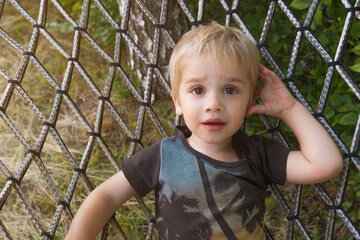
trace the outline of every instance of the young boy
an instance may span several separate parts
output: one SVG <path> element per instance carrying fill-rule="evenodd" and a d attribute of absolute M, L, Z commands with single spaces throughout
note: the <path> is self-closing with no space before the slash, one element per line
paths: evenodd
<path fill-rule="evenodd" d="M 172 89 L 172 94 L 177 114 L 183 116 L 186 126 L 176 127 L 174 135 L 156 143 L 122 162 L 122 170 L 96 188 L 88 197 L 78 211 L 72 223 L 67 239 L 94 239 L 110 217 L 123 203 L 136 193 L 143 196 L 155 189 L 156 201 L 155 220 L 160 239 L 264 239 L 263 220 L 265 210 L 264 199 L 266 189 L 269 183 L 283 184 L 287 183 L 308 184 L 319 183 L 337 175 L 342 169 L 342 159 L 332 139 L 324 129 L 300 103 L 295 100 L 278 77 L 272 72 L 261 65 L 258 50 L 246 36 L 235 28 L 221 26 L 214 23 L 209 25 L 196 28 L 184 35 L 175 48 L 171 57 L 169 67 Z M 286 123 L 296 136 L 301 147 L 301 151 L 291 151 L 279 143 L 260 136 L 248 136 L 239 130 L 246 115 L 260 113 L 279 118 Z M 262 101 L 262 105 L 253 105 L 257 96 L 255 89 L 257 78 L 264 84 L 258 95 Z"/>

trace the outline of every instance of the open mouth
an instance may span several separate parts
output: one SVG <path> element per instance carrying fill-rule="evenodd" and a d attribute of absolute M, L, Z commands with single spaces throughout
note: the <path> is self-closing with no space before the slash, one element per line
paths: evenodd
<path fill-rule="evenodd" d="M 220 125 L 224 125 L 224 123 L 220 122 L 209 122 L 207 123 L 202 123 L 205 125 L 214 125 L 212 126 Z"/>
<path fill-rule="evenodd" d="M 211 131 L 215 131 L 219 130 L 223 128 L 225 124 L 226 123 L 219 119 L 209 119 L 207 120 L 202 123 L 205 128 Z"/>

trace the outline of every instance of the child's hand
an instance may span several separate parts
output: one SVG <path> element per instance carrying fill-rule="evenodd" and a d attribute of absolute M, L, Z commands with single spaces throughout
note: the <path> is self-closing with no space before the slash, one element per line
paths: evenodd
<path fill-rule="evenodd" d="M 259 79 L 264 86 L 258 90 L 257 93 L 262 101 L 262 104 L 257 104 L 250 107 L 247 112 L 247 116 L 257 113 L 263 114 L 280 118 L 282 118 L 284 114 L 288 112 L 293 108 L 294 108 L 297 102 L 290 93 L 279 77 L 273 72 L 268 69 L 262 65 L 259 66 L 260 73 L 259 74 Z"/>
<path fill-rule="evenodd" d="M 259 92 L 259 96 L 262 100 L 262 104 L 252 106 L 248 109 L 247 114 L 259 113 L 277 117 L 279 118 L 289 127 L 296 137 L 300 146 L 300 150 L 296 151 L 291 151 L 288 156 L 286 168 L 286 178 L 288 183 L 303 184 L 313 184 L 322 182 L 331 179 L 341 172 L 343 165 L 342 158 L 335 144 L 330 136 L 320 123 L 314 118 L 304 106 L 296 101 L 276 74 L 263 66 L 259 66 L 260 71 L 259 78 L 263 85 Z"/>

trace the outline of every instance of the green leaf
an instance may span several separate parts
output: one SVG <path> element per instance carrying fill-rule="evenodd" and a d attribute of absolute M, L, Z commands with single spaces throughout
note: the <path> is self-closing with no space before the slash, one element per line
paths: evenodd
<path fill-rule="evenodd" d="M 360 55 L 360 43 L 358 44 L 353 48 L 350 50 L 352 52 L 358 55 Z"/>
<path fill-rule="evenodd" d="M 347 104 L 351 104 L 353 103 L 351 97 L 348 95 L 343 95 L 335 94 L 331 96 L 330 95 L 329 102 L 330 102 L 332 107 L 336 109 L 341 109 L 341 107 Z"/>
<path fill-rule="evenodd" d="M 289 5 L 292 7 L 296 9 L 302 10 L 308 8 L 311 4 L 312 1 L 310 0 L 293 0 L 291 4 Z"/>
<path fill-rule="evenodd" d="M 356 104 L 355 106 L 353 103 L 349 103 L 344 105 L 340 108 L 340 112 L 345 112 L 343 113 L 348 112 L 356 112 L 357 110 Z"/>
<path fill-rule="evenodd" d="M 358 22 L 353 22 L 351 29 L 350 36 L 355 37 L 355 38 L 358 37 L 358 33 L 360 32 L 360 21 L 356 21 Z"/>
<path fill-rule="evenodd" d="M 327 108 L 325 111 L 325 113 L 324 113 L 327 118 L 330 119 L 335 115 L 335 111 L 331 108 Z"/>
<path fill-rule="evenodd" d="M 72 5 L 72 10 L 75 11 L 81 8 L 82 2 L 80 1 L 76 2 Z"/>
<path fill-rule="evenodd" d="M 345 201 L 343 204 L 343 206 L 346 211 L 352 207 L 353 203 L 349 201 Z"/>
<path fill-rule="evenodd" d="M 329 44 L 330 40 L 329 39 L 326 35 L 322 33 L 322 34 L 319 35 L 318 40 L 323 44 L 321 45 L 325 45 L 325 46 Z"/>
<path fill-rule="evenodd" d="M 352 66 L 348 67 L 351 69 L 356 72 L 359 72 L 360 74 L 360 63 L 359 63 L 357 64 L 356 64 Z"/>
<path fill-rule="evenodd" d="M 348 113 L 347 113 L 341 117 L 339 123 L 342 125 L 355 125 L 357 122 L 359 116 L 360 115 L 354 112 L 350 112 Z"/>

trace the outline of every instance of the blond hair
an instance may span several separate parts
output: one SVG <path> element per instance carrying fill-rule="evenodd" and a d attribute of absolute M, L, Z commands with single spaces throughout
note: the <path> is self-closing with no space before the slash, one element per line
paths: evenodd
<path fill-rule="evenodd" d="M 173 94 L 177 95 L 180 83 L 181 63 L 187 58 L 204 53 L 210 54 L 214 57 L 216 61 L 227 60 L 237 61 L 242 68 L 248 71 L 248 75 L 252 87 L 254 87 L 258 76 L 258 72 L 260 61 L 260 56 L 257 48 L 246 35 L 236 28 L 223 26 L 213 22 L 213 23 L 195 28 L 184 34 L 175 47 L 171 56 L 169 64 L 169 70 L 172 89 Z"/>

